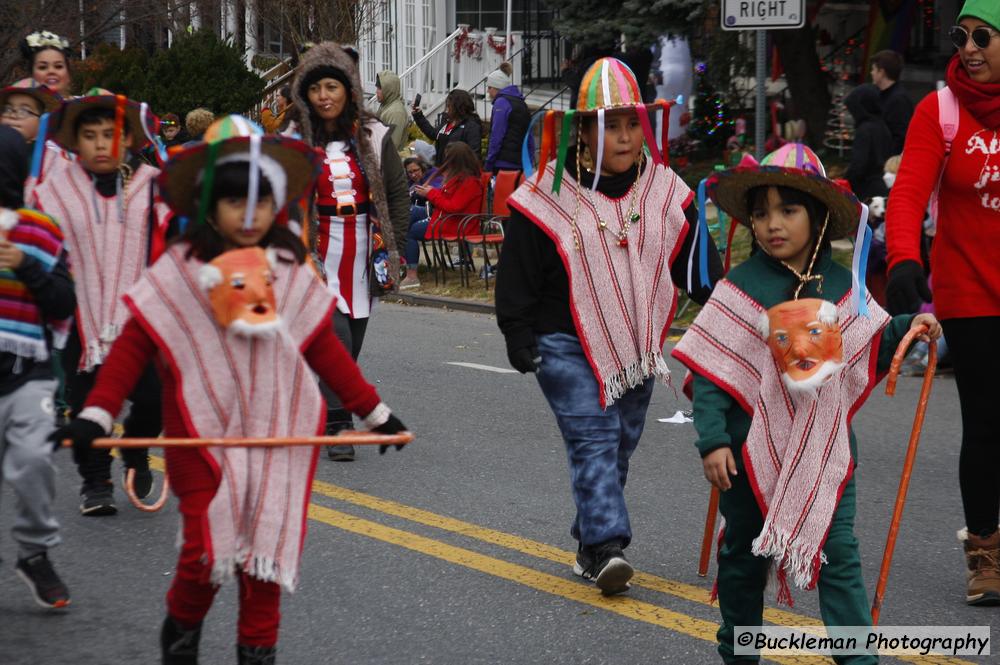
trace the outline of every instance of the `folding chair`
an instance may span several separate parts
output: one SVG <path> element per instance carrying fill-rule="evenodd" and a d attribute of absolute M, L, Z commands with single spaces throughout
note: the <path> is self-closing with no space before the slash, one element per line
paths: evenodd
<path fill-rule="evenodd" d="M 487 291 L 489 287 L 489 280 L 493 267 L 489 257 L 489 247 L 495 250 L 498 260 L 504 237 L 504 229 L 503 222 L 511 215 L 507 203 L 510 196 L 518 187 L 522 179 L 522 173 L 518 171 L 499 171 L 493 183 L 490 211 L 484 215 L 470 216 L 463 225 L 460 234 L 467 246 L 478 246 L 482 248 L 483 258 L 483 267 L 481 272 Z"/>

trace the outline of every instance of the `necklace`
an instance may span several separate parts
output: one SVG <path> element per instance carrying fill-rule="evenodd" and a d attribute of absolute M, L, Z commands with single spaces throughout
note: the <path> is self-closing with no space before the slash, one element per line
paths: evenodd
<path fill-rule="evenodd" d="M 587 197 L 597 217 L 597 226 L 601 232 L 610 232 L 615 235 L 618 246 L 624 248 L 628 247 L 628 235 L 633 224 L 638 224 L 641 220 L 641 216 L 636 210 L 639 180 L 642 172 L 642 162 L 641 157 L 637 167 L 636 177 L 632 186 L 628 208 L 626 213 L 623 217 L 618 231 L 609 231 L 608 222 L 601 217 L 589 188 L 587 188 Z M 580 162 L 580 150 L 577 150 L 577 173 L 578 177 L 576 191 L 576 207 L 572 221 L 575 248 L 578 252 L 580 248 L 580 234 L 577 224 L 577 220 L 581 202 L 580 191 L 583 187 L 579 179 L 582 169 Z M 615 203 L 616 211 L 619 210 L 617 200 Z"/>

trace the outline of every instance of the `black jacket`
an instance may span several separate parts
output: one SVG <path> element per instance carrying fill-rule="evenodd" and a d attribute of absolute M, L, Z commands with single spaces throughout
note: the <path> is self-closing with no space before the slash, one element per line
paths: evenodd
<path fill-rule="evenodd" d="M 851 151 L 851 160 L 845 176 L 856 196 L 864 202 L 875 196 L 884 196 L 889 193 L 882 179 L 885 162 L 892 154 L 892 136 L 882 116 L 881 104 L 878 90 L 874 85 L 864 84 L 854 89 L 845 99 L 845 105 L 854 118 L 855 133 Z"/>
<path fill-rule="evenodd" d="M 504 335 L 509 352 L 536 345 L 535 334 L 561 332 L 578 336 L 570 311 L 568 275 L 552 239 L 526 216 L 513 209 L 505 230 L 504 243 L 498 266 L 495 298 L 498 324 Z M 685 209 L 688 232 L 671 268 L 671 276 L 675 285 L 685 286 L 692 300 L 702 305 L 710 296 L 712 287 L 690 287 L 687 278 L 687 265 L 694 239 L 693 229 L 698 220 L 698 212 L 693 200 Z M 619 198 L 628 191 L 636 176 L 634 168 L 622 175 L 601 177 L 597 189 L 608 197 Z M 709 276 L 712 285 L 722 277 L 722 263 L 713 240 L 709 235 Z M 580 184 L 589 188 L 594 178 L 586 172 Z M 572 160 L 567 159 L 567 170 L 572 176 Z M 696 271 L 694 280 L 698 282 Z"/>
<path fill-rule="evenodd" d="M 482 126 L 478 116 L 469 116 L 455 126 L 450 133 L 443 133 L 449 123 L 445 122 L 435 129 L 420 111 L 413 111 L 413 119 L 421 131 L 428 137 L 433 139 L 435 144 L 435 158 L 434 165 L 439 166 L 443 163 L 445 150 L 449 142 L 457 140 L 466 142 L 472 149 L 477 158 L 482 159 Z"/>
<path fill-rule="evenodd" d="M 914 111 L 914 103 L 899 82 L 880 92 L 880 97 L 883 117 L 892 137 L 892 150 L 890 156 L 902 154 L 905 140 L 905 136 Z"/>

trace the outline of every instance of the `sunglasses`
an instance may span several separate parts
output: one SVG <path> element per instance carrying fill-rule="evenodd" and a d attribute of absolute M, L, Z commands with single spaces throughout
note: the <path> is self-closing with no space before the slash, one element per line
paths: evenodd
<path fill-rule="evenodd" d="M 956 48 L 963 49 L 966 45 L 970 37 L 975 47 L 979 49 L 987 49 L 994 36 L 1000 35 L 1000 32 L 985 26 L 979 26 L 970 32 L 965 28 L 961 26 L 953 26 L 949 31 L 949 37 Z"/>

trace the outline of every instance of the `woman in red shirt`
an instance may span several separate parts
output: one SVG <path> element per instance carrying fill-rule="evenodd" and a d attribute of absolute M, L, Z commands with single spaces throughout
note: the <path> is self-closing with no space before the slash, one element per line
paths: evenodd
<path fill-rule="evenodd" d="M 1000 338 L 1000 4 L 995 0 L 967 0 L 950 35 L 958 51 L 947 66 L 947 86 L 958 103 L 958 124 L 949 155 L 946 149 L 938 93 L 931 93 L 918 104 L 908 131 L 901 163 L 889 202 L 886 221 L 889 274 L 887 297 L 890 313 L 912 312 L 931 297 L 920 255 L 921 228 L 930 196 L 940 181 L 937 229 L 930 257 L 935 311 L 942 322 L 954 367 L 961 406 L 963 429 L 959 474 L 966 526 L 958 535 L 964 542 L 968 568 L 967 599 L 968 604 L 1000 604 L 1000 533 L 997 528 L 1000 511 L 1000 435 L 992 418 L 996 395 L 995 378 L 1000 372 L 1000 356 L 996 353 L 995 340 Z"/>
<path fill-rule="evenodd" d="M 417 273 L 421 240 L 425 238 L 429 227 L 433 227 L 436 236 L 455 234 L 465 215 L 478 214 L 481 210 L 483 187 L 479 159 L 466 143 L 456 142 L 448 145 L 445 152 L 445 160 L 441 167 L 443 185 L 439 188 L 426 185 L 418 185 L 413 188 L 414 193 L 427 199 L 433 212 L 430 218 L 413 223 L 409 230 L 406 249 L 407 275 L 400 284 L 400 288 L 414 288 L 420 285 Z"/>

